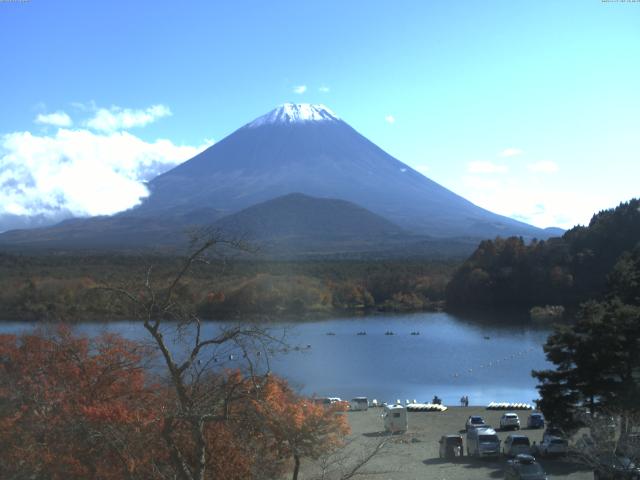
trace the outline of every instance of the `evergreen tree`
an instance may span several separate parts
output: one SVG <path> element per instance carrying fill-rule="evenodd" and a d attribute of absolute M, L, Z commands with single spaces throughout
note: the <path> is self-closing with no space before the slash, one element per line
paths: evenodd
<path fill-rule="evenodd" d="M 581 425 L 578 419 L 588 411 L 592 415 L 602 412 L 616 411 L 628 417 L 640 411 L 637 399 L 640 392 L 640 357 L 637 353 L 640 346 L 640 306 L 623 304 L 616 299 L 606 303 L 589 302 L 583 306 L 580 319 L 574 326 L 560 326 L 549 338 L 544 347 L 547 359 L 557 367 L 553 370 L 535 371 L 531 373 L 541 382 L 538 387 L 541 397 L 539 406 L 549 421 L 561 427 L 566 431 L 572 431 Z"/>

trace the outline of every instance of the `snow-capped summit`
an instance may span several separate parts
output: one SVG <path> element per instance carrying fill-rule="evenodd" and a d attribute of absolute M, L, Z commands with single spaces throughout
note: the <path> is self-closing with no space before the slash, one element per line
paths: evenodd
<path fill-rule="evenodd" d="M 339 117 L 327 107 L 321 104 L 303 104 L 285 103 L 266 114 L 256 119 L 246 126 L 252 128 L 270 124 L 290 124 L 321 121 L 339 121 Z"/>

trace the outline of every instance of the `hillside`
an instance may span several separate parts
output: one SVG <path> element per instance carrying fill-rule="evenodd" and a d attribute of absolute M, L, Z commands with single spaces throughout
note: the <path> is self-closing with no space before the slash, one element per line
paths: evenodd
<path fill-rule="evenodd" d="M 233 236 L 242 237 L 251 243 L 259 246 L 263 252 L 280 254 L 293 253 L 324 253 L 366 249 L 380 250 L 402 240 L 406 241 L 410 238 L 402 229 L 385 219 L 353 203 L 341 200 L 316 198 L 301 194 L 289 194 L 247 208 L 223 218 L 214 223 L 214 227 Z"/>
<path fill-rule="evenodd" d="M 156 218 L 128 215 L 67 220 L 55 226 L 37 229 L 9 231 L 0 236 L 0 247 L 9 252 L 68 251 L 86 251 L 179 253 L 185 249 L 191 234 L 206 232 L 217 232 L 226 238 L 243 240 L 255 252 L 246 258 L 297 259 L 309 258 L 359 259 L 412 258 L 451 258 L 462 259 L 471 253 L 477 244 L 477 239 L 469 238 L 442 239 L 410 234 L 386 219 L 350 202 L 341 200 L 316 198 L 301 194 L 290 194 L 255 205 L 219 219 L 219 212 L 204 209 L 184 214 Z"/>
<path fill-rule="evenodd" d="M 625 265 L 637 257 L 640 243 L 640 199 L 634 199 L 613 209 L 603 211 L 593 216 L 588 226 L 578 226 L 566 232 L 562 237 L 528 243 L 517 237 L 483 241 L 472 255 L 456 272 L 447 288 L 447 305 L 451 308 L 503 308 L 507 307 L 528 308 L 537 305 L 556 304 L 572 307 L 586 300 L 601 298 L 607 290 L 608 283 L 624 273 Z"/>
<path fill-rule="evenodd" d="M 214 224 L 225 231 L 247 235 L 258 240 L 298 239 L 323 239 L 354 238 L 363 240 L 370 237 L 398 236 L 404 234 L 403 230 L 386 219 L 348 201 L 333 199 L 321 199 L 297 193 L 293 193 L 252 206 L 223 218 Z"/>

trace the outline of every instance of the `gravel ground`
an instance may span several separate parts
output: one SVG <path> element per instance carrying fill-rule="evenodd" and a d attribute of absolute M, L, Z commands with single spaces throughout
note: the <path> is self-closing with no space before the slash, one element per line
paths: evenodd
<path fill-rule="evenodd" d="M 487 411 L 484 407 L 453 407 L 444 412 L 424 412 L 408 413 L 409 432 L 401 435 L 385 436 L 381 417 L 382 409 L 370 409 L 365 412 L 348 412 L 352 433 L 349 443 L 339 456 L 331 459 L 327 466 L 326 479 L 340 478 L 354 463 L 373 450 L 378 443 L 388 437 L 387 443 L 362 469 L 355 479 L 390 480 L 428 479 L 441 480 L 492 479 L 503 478 L 504 459 L 477 459 L 466 456 L 466 438 L 463 428 L 468 415 L 481 415 L 489 425 L 497 427 L 503 411 Z M 594 478 L 592 472 L 563 458 L 543 458 L 539 461 L 551 479 L 585 480 Z M 462 433 L 465 449 L 465 456 L 456 461 L 439 459 L 438 441 L 441 435 Z M 303 464 L 300 478 L 309 480 L 320 477 L 322 469 L 317 461 Z M 527 435 L 532 441 L 541 442 L 543 431 L 523 428 L 519 433 Z M 522 425 L 526 425 L 527 411 L 517 411 Z M 495 428 L 502 441 L 511 432 L 502 432 Z"/>

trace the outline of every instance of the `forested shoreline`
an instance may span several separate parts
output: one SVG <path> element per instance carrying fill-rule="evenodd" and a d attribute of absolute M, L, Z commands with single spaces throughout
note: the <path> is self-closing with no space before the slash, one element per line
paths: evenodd
<path fill-rule="evenodd" d="M 477 249 L 455 273 L 447 287 L 446 300 L 448 309 L 471 309 L 516 308 L 524 311 L 539 305 L 563 305 L 576 312 L 581 303 L 593 299 L 601 301 L 612 286 L 635 285 L 638 281 L 638 259 L 640 255 L 640 200 L 634 199 L 615 208 L 603 211 L 594 215 L 588 226 L 578 226 L 568 231 L 561 237 L 540 241 L 525 242 L 521 237 L 500 238 L 482 241 Z"/>
<path fill-rule="evenodd" d="M 442 309 L 446 285 L 459 262 L 439 260 L 427 261 L 410 260 L 378 261 L 335 260 L 317 261 L 261 261 L 226 258 L 196 266 L 184 280 L 177 294 L 182 302 L 190 302 L 201 317 L 212 320 L 223 320 L 253 316 L 268 318 L 273 316 L 299 318 L 328 316 L 347 313 L 430 311 Z M 160 286 L 170 278 L 183 260 L 178 256 L 156 255 L 94 254 L 61 253 L 46 255 L 0 254 L 0 310 L 4 313 L 1 320 L 48 321 L 97 321 L 131 319 L 134 315 L 131 305 L 110 294 L 108 288 L 140 288 L 148 276 Z"/>
<path fill-rule="evenodd" d="M 594 215 L 589 225 L 574 227 L 561 237 L 527 242 L 521 236 L 482 241 L 474 253 L 464 262 L 457 259 L 367 259 L 265 260 L 241 256 L 222 256 L 195 267 L 184 280 L 178 293 L 180 301 L 193 305 L 198 315 L 209 320 L 224 320 L 254 316 L 306 318 L 358 313 L 432 311 L 446 309 L 450 311 L 510 310 L 524 312 L 537 305 L 562 305 L 575 312 L 581 303 L 591 299 L 601 300 L 613 284 L 620 292 L 624 285 L 637 285 L 640 254 L 640 200 L 635 199 Z M 3 320 L 103 321 L 134 318 L 131 306 L 107 293 L 109 288 L 137 288 L 149 278 L 160 285 L 171 277 L 183 260 L 179 255 L 65 252 L 44 254 L 0 253 L 0 307 Z"/>

